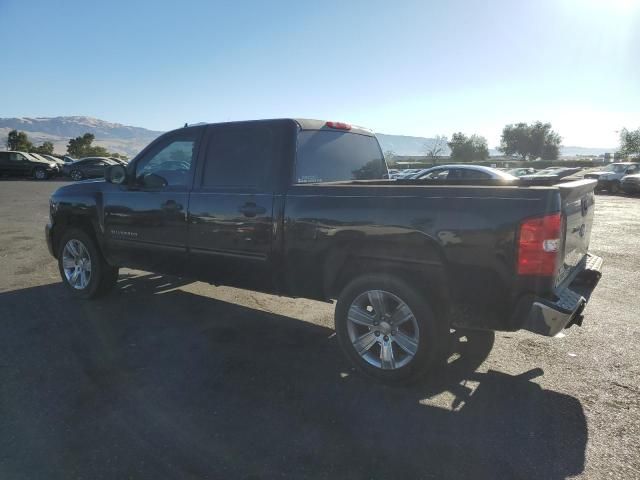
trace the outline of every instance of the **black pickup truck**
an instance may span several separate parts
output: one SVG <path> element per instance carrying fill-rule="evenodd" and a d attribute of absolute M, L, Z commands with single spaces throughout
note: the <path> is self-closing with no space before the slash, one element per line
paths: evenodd
<path fill-rule="evenodd" d="M 116 282 L 119 267 L 129 267 L 288 296 L 329 301 L 336 298 L 335 323 L 338 339 L 347 357 L 364 372 L 384 381 L 405 381 L 421 375 L 439 362 L 447 348 L 450 328 L 515 331 L 522 328 L 551 337 L 572 324 L 581 324 L 583 308 L 600 275 L 601 259 L 588 253 L 594 209 L 594 180 L 583 180 L 556 186 L 481 180 L 468 181 L 390 180 L 379 144 L 371 131 L 337 122 L 285 119 L 201 125 L 174 130 L 156 139 L 126 166 L 110 166 L 101 181 L 86 181 L 62 187 L 52 195 L 46 237 L 52 255 L 57 258 L 63 282 L 76 297 L 93 298 L 108 291 Z"/>

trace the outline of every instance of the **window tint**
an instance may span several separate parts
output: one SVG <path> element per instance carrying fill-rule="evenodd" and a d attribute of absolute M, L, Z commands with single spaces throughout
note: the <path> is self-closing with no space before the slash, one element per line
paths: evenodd
<path fill-rule="evenodd" d="M 275 122 L 251 122 L 216 126 L 212 129 L 207 149 L 205 166 L 202 185 L 206 187 L 219 186 L 243 186 L 256 187 L 263 186 L 268 179 L 272 166 L 277 165 L 277 160 L 282 154 L 287 125 L 285 123 Z"/>
<path fill-rule="evenodd" d="M 376 139 L 370 136 L 334 131 L 302 131 L 298 136 L 297 154 L 294 178 L 294 184 L 355 180 L 380 179 L 385 178 L 387 171 L 386 165 Z"/>
<path fill-rule="evenodd" d="M 189 183 L 191 167 L 194 159 L 194 149 L 199 131 L 186 131 L 171 137 L 160 143 L 136 163 L 136 181 L 142 184 L 146 175 L 154 174 L 163 177 L 169 186 L 185 186 Z"/>

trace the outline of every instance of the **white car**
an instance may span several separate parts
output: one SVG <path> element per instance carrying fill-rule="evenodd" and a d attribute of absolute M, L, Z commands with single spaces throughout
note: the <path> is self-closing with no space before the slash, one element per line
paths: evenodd
<path fill-rule="evenodd" d="M 490 180 L 513 181 L 519 180 L 516 176 L 494 168 L 477 165 L 454 164 L 452 165 L 443 165 L 422 170 L 410 178 L 417 179 L 459 180 Z"/>

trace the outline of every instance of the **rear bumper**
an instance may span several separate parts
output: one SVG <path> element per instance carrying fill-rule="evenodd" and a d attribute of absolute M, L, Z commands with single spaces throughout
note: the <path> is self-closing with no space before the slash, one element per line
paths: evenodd
<path fill-rule="evenodd" d="M 547 336 L 555 336 L 564 329 L 574 324 L 580 325 L 582 321 L 582 312 L 601 275 L 602 258 L 589 254 L 584 269 L 578 273 L 570 285 L 555 293 L 558 299 L 554 301 L 542 298 L 536 298 L 533 302 L 527 319 L 523 328 L 532 332 Z"/>

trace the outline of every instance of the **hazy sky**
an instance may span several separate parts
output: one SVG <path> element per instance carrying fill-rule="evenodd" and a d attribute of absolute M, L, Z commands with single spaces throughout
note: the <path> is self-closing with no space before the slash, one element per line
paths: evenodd
<path fill-rule="evenodd" d="M 297 116 L 346 121 L 386 133 L 426 136 L 460 131 L 485 135 L 491 147 L 498 143 L 501 129 L 508 122 L 549 120 L 568 145 L 609 147 L 617 145 L 617 130 L 624 126 L 640 128 L 640 0 L 617 0 L 375 1 L 174 1 L 50 1 L 0 0 L 0 44 L 3 48 L 0 81 L 0 117 L 82 115 L 159 130 L 174 128 L 190 122 Z"/>

